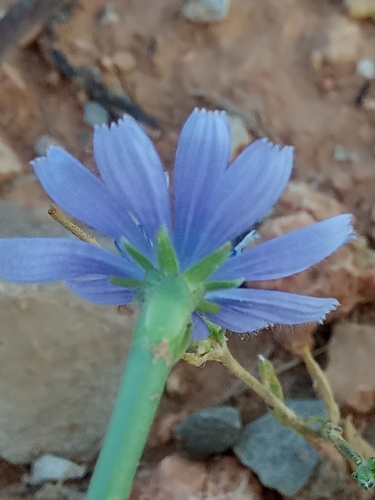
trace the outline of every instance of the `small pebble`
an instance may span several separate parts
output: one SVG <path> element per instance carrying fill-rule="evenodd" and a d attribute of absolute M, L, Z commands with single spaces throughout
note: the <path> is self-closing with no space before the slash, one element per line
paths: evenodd
<path fill-rule="evenodd" d="M 262 484 L 278 491 L 285 497 L 294 496 L 308 481 L 316 466 L 321 458 L 321 454 L 310 446 L 304 439 L 292 430 L 283 426 L 269 413 L 243 426 L 237 443 L 233 448 L 234 453 L 243 464 L 253 470 L 258 476 Z M 285 400 L 286 405 L 304 419 L 312 416 L 325 417 L 326 413 L 323 402 L 319 400 L 304 400 Z"/>
<path fill-rule="evenodd" d="M 124 73 L 128 73 L 132 71 L 136 68 L 137 63 L 135 57 L 129 52 L 118 52 L 116 53 L 115 53 L 112 59 L 114 64 L 117 68 L 119 70 Z"/>
<path fill-rule="evenodd" d="M 37 157 L 40 157 L 45 156 L 49 147 L 55 145 L 55 146 L 59 146 L 60 144 L 53 138 L 47 135 L 43 135 L 39 137 L 38 137 L 34 143 L 34 150 Z"/>
<path fill-rule="evenodd" d="M 31 471 L 29 479 L 29 483 L 33 485 L 42 484 L 51 481 L 56 481 L 68 479 L 78 479 L 83 477 L 87 471 L 85 467 L 80 466 L 69 460 L 49 454 L 44 454 L 32 462 L 31 467 Z"/>
<path fill-rule="evenodd" d="M 113 70 L 113 62 L 112 58 L 107 55 L 104 55 L 99 61 L 99 63 L 102 69 L 106 71 L 110 71 Z"/>
<path fill-rule="evenodd" d="M 370 59 L 363 59 L 358 62 L 356 69 L 356 72 L 358 75 L 370 80 L 375 78 L 375 62 Z"/>
<path fill-rule="evenodd" d="M 350 151 L 346 150 L 343 146 L 339 145 L 336 145 L 333 152 L 333 159 L 338 162 L 350 162 L 357 161 L 359 158 L 359 154 L 355 151 Z"/>
<path fill-rule="evenodd" d="M 84 104 L 84 120 L 86 124 L 94 126 L 103 124 L 108 123 L 109 119 L 109 114 L 107 110 L 101 105 L 93 101 L 89 101 Z"/>
<path fill-rule="evenodd" d="M 114 5 L 111 3 L 109 3 L 105 5 L 105 6 L 98 14 L 97 18 L 99 22 L 103 25 L 113 24 L 118 22 L 119 21 L 119 17 L 115 11 Z"/>
<path fill-rule="evenodd" d="M 207 409 L 195 412 L 176 427 L 174 431 L 174 435 L 181 438 L 183 450 L 194 455 L 203 456 L 223 453 L 236 443 L 242 426 L 241 418 L 238 409 L 227 406 L 221 406 Z"/>
<path fill-rule="evenodd" d="M 182 6 L 182 12 L 185 18 L 196 23 L 208 23 L 222 21 L 229 16 L 230 0 L 189 0 Z"/>

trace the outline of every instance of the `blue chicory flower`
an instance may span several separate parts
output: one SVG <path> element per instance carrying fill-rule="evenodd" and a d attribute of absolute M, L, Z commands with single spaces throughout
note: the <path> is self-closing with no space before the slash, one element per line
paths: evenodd
<path fill-rule="evenodd" d="M 228 169 L 231 145 L 226 113 L 195 110 L 188 119 L 181 132 L 175 159 L 173 211 L 166 176 L 153 144 L 137 123 L 127 115 L 116 124 L 94 128 L 94 154 L 101 179 L 96 177 L 71 155 L 59 147 L 50 147 L 46 156 L 33 162 L 34 169 L 42 185 L 53 201 L 69 214 L 113 240 L 120 252 L 113 252 L 92 244 L 68 238 L 16 238 L 0 240 L 0 278 L 20 283 L 40 283 L 62 280 L 77 294 L 94 303 L 106 305 L 120 305 L 132 303 L 136 290 L 113 284 L 110 277 L 143 279 L 145 272 L 124 250 L 121 241 L 125 239 L 156 266 L 155 245 L 156 232 L 163 226 L 174 246 L 182 273 L 224 244 L 237 238 L 265 216 L 279 198 L 290 177 L 293 161 L 293 148 L 276 146 L 266 140 L 257 140 L 242 152 Z M 253 282 L 287 277 L 316 264 L 353 238 L 350 215 L 343 214 L 256 245 L 248 250 L 232 252 L 231 257 L 209 278 L 216 281 L 239 280 Z M 242 288 L 231 288 L 206 292 L 205 298 L 221 307 L 217 314 L 194 312 L 193 317 L 193 340 L 204 339 L 209 333 L 204 319 L 236 332 L 255 331 L 271 324 L 297 324 L 320 321 L 339 304 L 335 299 L 311 297 L 271 290 Z"/>

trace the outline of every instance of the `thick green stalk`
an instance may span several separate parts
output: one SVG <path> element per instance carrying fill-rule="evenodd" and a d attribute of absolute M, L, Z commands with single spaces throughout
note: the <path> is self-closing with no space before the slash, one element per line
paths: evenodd
<path fill-rule="evenodd" d="M 102 451 L 97 463 L 87 496 L 87 500 L 127 500 L 136 470 L 171 367 L 162 359 L 155 360 L 152 352 L 143 341 L 138 340 L 134 342 L 130 351 L 123 379 L 118 393 L 118 397 Z"/>
<path fill-rule="evenodd" d="M 133 343 L 129 355 L 113 413 L 102 450 L 97 463 L 87 496 L 87 500 L 124 500 L 128 498 L 135 473 L 168 376 L 172 367 L 182 356 L 186 350 L 189 342 L 189 322 L 194 306 L 185 282 L 180 278 L 156 273 L 148 276 L 141 294 L 140 303 L 140 313 L 136 324 Z"/>

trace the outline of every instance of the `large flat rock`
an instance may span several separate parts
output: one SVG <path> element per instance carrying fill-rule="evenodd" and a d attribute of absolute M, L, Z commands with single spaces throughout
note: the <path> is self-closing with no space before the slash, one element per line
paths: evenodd
<path fill-rule="evenodd" d="M 131 339 L 134 317 L 121 315 L 111 308 L 102 308 L 80 300 L 61 285 L 23 288 L 0 281 L 0 455 L 11 462 L 29 462 L 36 453 L 44 452 L 66 457 L 78 461 L 92 460 L 98 452 L 108 423 Z"/>

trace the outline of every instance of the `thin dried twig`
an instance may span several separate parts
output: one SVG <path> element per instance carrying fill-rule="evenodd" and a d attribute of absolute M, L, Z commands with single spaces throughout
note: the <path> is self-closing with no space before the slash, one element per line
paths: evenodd
<path fill-rule="evenodd" d="M 84 88 L 90 96 L 91 99 L 98 102 L 108 109 L 118 117 L 126 113 L 145 125 L 156 130 L 161 130 L 160 125 L 156 119 L 147 113 L 127 96 L 111 89 L 104 85 L 99 76 L 90 68 L 83 66 L 75 66 L 71 64 L 65 55 L 56 49 L 51 49 L 50 54 L 59 70 L 63 75 Z"/>
<path fill-rule="evenodd" d="M 62 214 L 54 207 L 50 206 L 48 213 L 52 218 L 60 224 L 72 234 L 78 238 L 82 241 L 93 244 L 99 246 L 99 244 L 96 239 L 90 236 L 81 229 Z"/>

